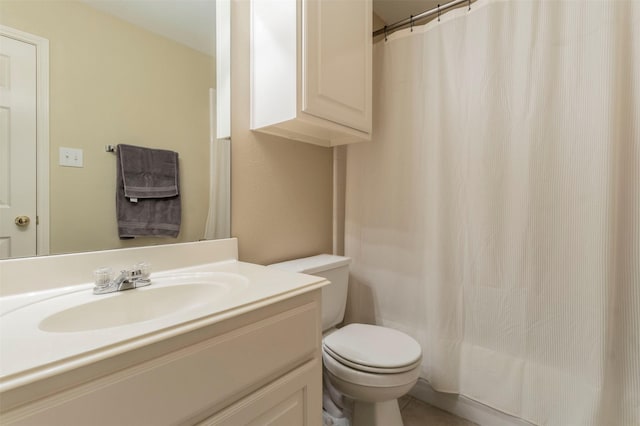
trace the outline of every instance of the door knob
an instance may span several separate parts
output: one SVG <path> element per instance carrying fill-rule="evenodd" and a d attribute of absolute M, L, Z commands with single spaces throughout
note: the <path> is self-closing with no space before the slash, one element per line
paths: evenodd
<path fill-rule="evenodd" d="M 30 218 L 27 216 L 19 216 L 15 218 L 15 224 L 18 226 L 23 227 L 27 226 L 30 222 Z"/>

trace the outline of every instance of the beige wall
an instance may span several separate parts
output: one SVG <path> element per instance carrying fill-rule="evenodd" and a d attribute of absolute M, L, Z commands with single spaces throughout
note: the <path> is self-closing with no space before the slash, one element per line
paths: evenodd
<path fill-rule="evenodd" d="M 209 87 L 215 87 L 215 64 L 213 58 L 104 14 L 76 1 L 15 1 L 1 0 L 0 5 L 0 23 L 50 40 L 50 135 L 51 253 L 58 253 L 196 240 L 203 237 L 208 204 Z M 183 219 L 179 239 L 161 238 L 147 238 L 125 241 L 118 240 L 115 216 L 115 155 L 104 152 L 104 145 L 126 143 L 175 150 L 180 156 Z M 84 168 L 58 167 L 58 150 L 60 146 L 84 149 Z"/>
<path fill-rule="evenodd" d="M 373 18 L 373 23 L 372 27 L 374 31 L 378 30 L 385 27 L 384 26 L 388 24 L 378 15 L 374 12 L 373 15 L 372 20 Z M 380 40 L 384 39 L 384 35 L 380 35 L 378 36 L 373 38 L 373 42 L 375 43 Z"/>
<path fill-rule="evenodd" d="M 265 264 L 287 259 L 323 253 L 330 253 L 332 248 L 332 149 L 315 146 L 249 131 L 250 107 L 249 74 L 249 2 L 245 0 L 233 0 L 232 5 L 232 56 L 231 60 L 232 96 L 232 235 L 239 238 L 240 260 Z"/>
<path fill-rule="evenodd" d="M 388 24 L 374 12 L 373 15 L 373 23 L 372 27 L 374 31 L 375 31 L 383 27 Z"/>

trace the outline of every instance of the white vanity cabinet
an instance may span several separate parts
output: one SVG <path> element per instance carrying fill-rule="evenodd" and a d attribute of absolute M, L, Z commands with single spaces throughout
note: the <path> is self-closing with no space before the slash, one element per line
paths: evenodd
<path fill-rule="evenodd" d="M 369 140 L 371 132 L 372 92 L 372 0 L 251 0 L 251 129 L 292 139 L 324 146 L 331 146 Z"/>
<path fill-rule="evenodd" d="M 305 293 L 263 306 L 198 329 L 58 375 L 2 393 L 0 421 L 3 425 L 226 425 L 321 425 L 321 362 L 320 289 Z"/>

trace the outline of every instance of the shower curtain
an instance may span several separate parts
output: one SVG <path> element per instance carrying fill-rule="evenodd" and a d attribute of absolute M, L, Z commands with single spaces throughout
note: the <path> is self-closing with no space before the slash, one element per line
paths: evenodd
<path fill-rule="evenodd" d="M 230 139 L 217 139 L 216 122 L 216 90 L 211 88 L 209 91 L 209 120 L 210 124 L 209 157 L 209 205 L 204 235 L 204 239 L 210 240 L 215 239 L 228 238 L 231 236 L 230 229 L 230 182 L 231 152 Z"/>
<path fill-rule="evenodd" d="M 394 327 L 414 336 L 423 347 L 422 375 L 438 391 L 457 393 L 538 425 L 640 425 L 640 1 L 479 1 L 467 8 L 455 10 L 424 26 L 397 32 L 374 45 L 374 125 L 372 142 L 348 146 L 345 233 L 345 251 L 352 259 L 350 306 L 351 318 Z"/>

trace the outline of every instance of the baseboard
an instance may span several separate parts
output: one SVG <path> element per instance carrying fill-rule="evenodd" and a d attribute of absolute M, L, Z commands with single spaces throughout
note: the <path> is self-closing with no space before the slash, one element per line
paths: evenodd
<path fill-rule="evenodd" d="M 409 393 L 413 397 L 448 412 L 476 423 L 482 426 L 535 426 L 534 424 L 502 412 L 458 394 L 452 394 L 439 392 L 433 389 L 429 383 L 424 379 L 420 378 L 418 382 Z"/>

